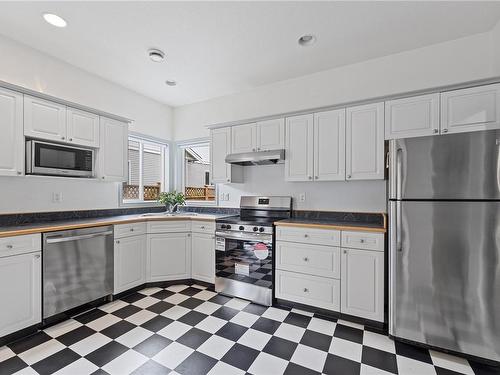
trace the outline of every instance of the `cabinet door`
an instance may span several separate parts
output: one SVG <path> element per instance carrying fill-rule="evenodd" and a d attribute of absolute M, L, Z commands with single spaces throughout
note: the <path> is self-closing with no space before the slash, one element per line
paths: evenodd
<path fill-rule="evenodd" d="M 23 126 L 23 95 L 6 89 L 0 88 L 0 124 L 1 128 L 0 147 L 0 175 L 19 175 L 23 174 L 24 168 L 24 149 Z"/>
<path fill-rule="evenodd" d="M 2 308 L 0 308 L 0 337 L 31 326 L 41 322 L 41 252 L 25 254 L 0 258 L 0 283 L 3 287 L 0 290 L 0 299 L 2 302 Z"/>
<path fill-rule="evenodd" d="M 211 283 L 215 283 L 215 236 L 212 234 L 206 234 L 192 233 L 192 277 L 193 279 Z"/>
<path fill-rule="evenodd" d="M 76 144 L 95 148 L 99 147 L 99 116 L 91 113 L 71 108 L 67 108 L 67 133 L 68 141 Z"/>
<path fill-rule="evenodd" d="M 26 95 L 24 97 L 24 133 L 26 136 L 62 142 L 66 142 L 66 106 L 49 101 Z"/>
<path fill-rule="evenodd" d="M 472 131 L 476 131 L 500 128 L 500 83 L 483 86 L 441 93 L 441 133 L 456 133 Z"/>
<path fill-rule="evenodd" d="M 345 180 L 345 109 L 336 110 L 318 113 L 314 114 L 314 180 L 325 181 L 332 181 Z"/>
<path fill-rule="evenodd" d="M 341 272 L 341 312 L 347 314 L 381 322 L 384 322 L 384 252 L 352 249 L 342 249 Z"/>
<path fill-rule="evenodd" d="M 227 128 L 213 129 L 211 132 L 211 143 L 210 147 L 211 159 L 211 167 L 212 171 L 211 175 L 213 183 L 223 183 L 231 181 L 231 170 L 230 165 L 225 162 L 226 155 L 231 151 L 231 127 Z"/>
<path fill-rule="evenodd" d="M 439 93 L 412 97 L 388 101 L 385 102 L 385 139 L 393 139 L 414 137 L 427 136 L 439 133 Z"/>
<path fill-rule="evenodd" d="M 284 118 L 275 119 L 259 122 L 257 124 L 257 150 L 261 151 L 283 149 L 285 141 L 285 122 Z"/>
<path fill-rule="evenodd" d="M 147 254 L 147 282 L 183 279 L 187 279 L 191 277 L 191 233 L 171 233 L 169 234 L 154 234 L 148 235 Z"/>
<path fill-rule="evenodd" d="M 114 247 L 114 295 L 145 283 L 146 281 L 146 235 L 139 235 L 125 238 L 116 239 Z"/>
<path fill-rule="evenodd" d="M 109 181 L 117 181 L 122 182 L 127 180 L 128 172 L 128 124 L 115 120 L 103 117 L 100 117 L 100 137 L 99 164 L 98 169 L 100 178 Z"/>
<path fill-rule="evenodd" d="M 346 140 L 346 180 L 353 180 L 384 179 L 384 103 L 376 103 L 366 105 L 348 108 L 347 109 Z"/>
<path fill-rule="evenodd" d="M 313 162 L 314 154 L 313 149 L 314 145 L 313 134 L 313 120 L 314 118 L 312 114 L 290 117 L 286 119 L 286 131 L 285 154 L 285 181 L 307 181 L 313 179 Z"/>
<path fill-rule="evenodd" d="M 255 123 L 250 124 L 235 126 L 231 127 L 231 140 L 232 138 L 231 147 L 232 153 L 241 153 L 257 151 L 257 127 Z"/>

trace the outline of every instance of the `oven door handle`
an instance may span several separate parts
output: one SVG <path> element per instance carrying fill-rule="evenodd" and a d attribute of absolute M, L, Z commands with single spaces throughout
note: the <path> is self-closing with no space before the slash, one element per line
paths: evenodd
<path fill-rule="evenodd" d="M 272 241 L 272 235 L 270 234 L 233 234 L 225 232 L 220 232 L 220 231 L 215 233 L 216 237 L 221 237 L 225 239 L 229 239 L 253 241 L 261 242 L 266 243 L 271 243 Z"/>

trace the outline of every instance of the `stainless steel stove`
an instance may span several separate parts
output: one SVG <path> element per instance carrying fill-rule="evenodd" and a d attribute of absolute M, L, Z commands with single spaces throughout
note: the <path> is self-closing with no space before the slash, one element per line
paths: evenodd
<path fill-rule="evenodd" d="M 273 244 L 274 222 L 283 219 L 290 218 L 292 201 L 289 196 L 270 196 L 266 197 L 254 196 L 242 196 L 240 202 L 240 215 L 227 217 L 216 220 L 216 269 L 215 288 L 217 292 L 250 300 L 256 303 L 270 306 L 272 302 L 273 276 L 272 266 L 274 253 Z"/>

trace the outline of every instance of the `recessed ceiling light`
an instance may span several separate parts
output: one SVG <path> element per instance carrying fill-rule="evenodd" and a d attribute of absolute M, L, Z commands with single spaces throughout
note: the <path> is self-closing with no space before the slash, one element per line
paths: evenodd
<path fill-rule="evenodd" d="M 166 83 L 166 85 L 171 86 L 176 86 L 177 84 L 177 82 L 173 80 L 168 80 L 164 83 Z"/>
<path fill-rule="evenodd" d="M 67 22 L 61 17 L 55 14 L 48 13 L 44 13 L 43 16 L 44 20 L 50 24 L 56 27 L 62 28 L 67 26 Z"/>
<path fill-rule="evenodd" d="M 316 38 L 315 36 L 310 34 L 308 34 L 301 36 L 298 40 L 298 44 L 302 46 L 309 46 L 315 43 L 316 42 Z"/>
<path fill-rule="evenodd" d="M 165 53 L 162 51 L 158 49 L 149 49 L 148 51 L 148 55 L 153 62 L 159 62 L 163 61 L 165 57 Z"/>

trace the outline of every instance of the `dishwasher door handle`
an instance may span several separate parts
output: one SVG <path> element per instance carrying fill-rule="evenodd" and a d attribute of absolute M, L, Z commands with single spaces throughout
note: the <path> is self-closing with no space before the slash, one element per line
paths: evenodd
<path fill-rule="evenodd" d="M 102 232 L 87 234 L 82 235 L 67 237 L 47 237 L 46 239 L 46 243 L 49 244 L 67 242 L 80 240 L 93 238 L 97 237 L 110 235 L 113 234 L 113 231 L 104 231 L 106 232 Z"/>

